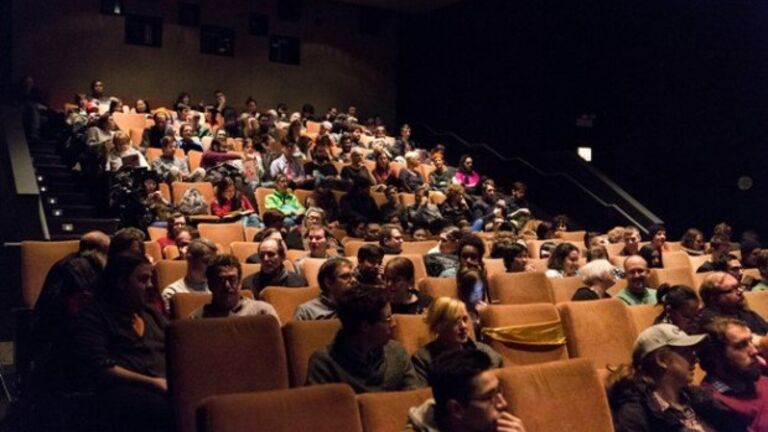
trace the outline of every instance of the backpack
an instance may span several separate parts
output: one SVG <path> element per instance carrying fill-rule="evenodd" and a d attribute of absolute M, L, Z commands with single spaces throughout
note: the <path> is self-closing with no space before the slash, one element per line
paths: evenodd
<path fill-rule="evenodd" d="M 201 192 L 193 187 L 184 192 L 181 201 L 178 206 L 180 212 L 188 216 L 190 215 L 209 214 L 209 205 L 206 201 Z"/>

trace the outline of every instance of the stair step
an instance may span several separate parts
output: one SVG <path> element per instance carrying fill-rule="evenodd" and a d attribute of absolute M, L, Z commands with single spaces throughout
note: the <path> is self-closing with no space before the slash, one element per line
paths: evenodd
<path fill-rule="evenodd" d="M 86 205 L 91 204 L 90 197 L 87 193 L 79 192 L 50 192 L 44 198 L 44 203 L 47 205 Z"/>
<path fill-rule="evenodd" d="M 89 231 L 95 230 L 99 230 L 109 234 L 114 233 L 120 226 L 120 219 L 94 218 L 54 218 L 48 220 L 48 227 L 51 235 L 81 235 Z"/>
<path fill-rule="evenodd" d="M 56 154 L 33 154 L 33 164 L 44 164 L 63 165 L 63 161 L 62 157 Z"/>
<path fill-rule="evenodd" d="M 91 205 L 74 205 L 63 204 L 59 205 L 50 205 L 46 206 L 46 213 L 52 220 L 64 218 L 95 218 L 98 216 L 96 207 Z"/>

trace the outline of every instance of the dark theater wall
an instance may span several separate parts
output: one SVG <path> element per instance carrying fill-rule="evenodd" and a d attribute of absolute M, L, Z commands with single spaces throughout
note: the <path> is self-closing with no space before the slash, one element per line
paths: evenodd
<path fill-rule="evenodd" d="M 277 16 L 277 1 L 223 0 L 204 0 L 188 2 L 200 4 L 200 22 L 205 25 L 234 28 L 234 57 L 200 54 L 200 27 L 183 27 L 178 24 L 179 1 L 126 0 L 122 2 L 127 13 L 163 18 L 162 48 L 124 44 L 124 17 L 100 14 L 100 1 L 88 0 L 47 1 L 41 0 L 14 0 L 13 64 L 15 77 L 31 74 L 43 89 L 49 90 L 53 104 L 69 101 L 75 92 L 87 91 L 90 80 L 98 77 L 104 81 L 110 94 L 124 97 L 126 102 L 133 103 L 136 97 L 147 97 L 155 106 L 172 103 L 180 90 L 191 92 L 195 103 L 202 99 L 211 100 L 213 89 L 223 88 L 233 106 L 241 108 L 247 95 L 253 95 L 261 105 L 272 107 L 279 102 L 287 102 L 291 109 L 298 111 L 303 103 L 310 102 L 322 113 L 331 105 L 343 107 L 350 103 L 356 104 L 362 114 L 380 113 L 386 119 L 393 119 L 395 105 L 396 37 L 395 14 L 376 14 L 376 28 L 361 33 L 361 11 L 359 7 L 322 0 L 306 0 L 294 3 L 304 4 L 299 22 L 280 21 Z M 270 33 L 301 37 L 301 65 L 296 66 L 268 62 L 269 38 L 249 34 L 249 12 L 268 14 Z"/>
<path fill-rule="evenodd" d="M 398 108 L 402 119 L 418 118 L 438 128 L 454 130 L 470 140 L 487 142 L 508 155 L 575 149 L 577 136 L 575 120 L 581 113 L 596 113 L 597 119 L 589 140 L 594 148 L 595 164 L 670 224 L 675 234 L 690 225 L 703 227 L 706 233 L 721 218 L 733 222 L 737 231 L 753 228 L 761 230 L 768 241 L 768 223 L 763 216 L 767 209 L 763 198 L 768 190 L 766 147 L 768 136 L 768 3 L 752 1 L 655 1 L 647 2 L 583 1 L 546 1 L 526 2 L 480 0 L 458 4 L 402 24 Z M 754 186 L 745 192 L 736 187 L 739 176 L 751 176 Z"/>

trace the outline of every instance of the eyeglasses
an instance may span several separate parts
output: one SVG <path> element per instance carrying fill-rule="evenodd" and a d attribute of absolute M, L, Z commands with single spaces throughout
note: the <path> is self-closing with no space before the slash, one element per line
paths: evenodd
<path fill-rule="evenodd" d="M 494 401 L 498 400 L 498 398 L 502 396 L 502 392 L 501 388 L 498 384 L 497 386 L 483 394 L 478 396 L 468 398 L 469 401 L 474 401 L 483 402 Z"/>

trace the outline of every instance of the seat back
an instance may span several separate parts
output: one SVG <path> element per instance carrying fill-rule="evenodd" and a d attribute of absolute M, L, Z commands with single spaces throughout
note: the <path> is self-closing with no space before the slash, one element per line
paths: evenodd
<path fill-rule="evenodd" d="M 169 391 L 178 431 L 187 432 L 195 431 L 195 412 L 198 404 L 205 398 L 212 395 L 288 388 L 288 372 L 284 344 L 277 320 L 267 314 L 258 316 L 175 321 L 168 327 L 166 344 L 167 348 Z"/>
<path fill-rule="evenodd" d="M 289 369 L 291 386 L 303 386 L 306 381 L 309 360 L 313 352 L 330 344 L 341 327 L 339 319 L 332 320 L 302 321 L 288 321 L 283 328 L 283 332 Z"/>
<path fill-rule="evenodd" d="M 199 182 L 195 183 L 189 182 L 173 182 L 171 186 L 172 188 L 173 203 L 180 203 L 185 192 L 189 189 L 193 188 L 198 190 L 209 205 L 211 204 L 214 198 L 214 193 L 213 184 L 206 182 Z"/>
<path fill-rule="evenodd" d="M 564 241 L 573 242 L 578 244 L 583 245 L 584 241 L 584 237 L 587 231 L 563 231 L 559 233 L 559 238 Z"/>
<path fill-rule="evenodd" d="M 403 242 L 402 247 L 403 253 L 408 254 L 424 255 L 430 250 L 438 245 L 438 241 L 434 240 L 427 240 L 425 241 L 415 241 Z"/>
<path fill-rule="evenodd" d="M 759 291 L 757 292 L 748 292 L 744 294 L 747 300 L 749 308 L 753 310 L 765 319 L 768 319 L 768 291 Z"/>
<path fill-rule="evenodd" d="M 691 272 L 696 272 L 700 266 L 712 259 L 711 254 L 707 254 L 699 256 L 690 256 L 688 257 L 690 265 Z"/>
<path fill-rule="evenodd" d="M 571 358 L 586 358 L 592 360 L 597 368 L 605 368 L 609 365 L 614 366 L 630 363 L 632 348 L 637 334 L 627 306 L 617 299 L 607 299 L 590 301 L 561 303 L 557 305 L 565 331 L 568 353 Z"/>
<path fill-rule="evenodd" d="M 328 259 L 322 258 L 305 258 L 301 263 L 301 267 L 302 273 L 305 279 L 310 286 L 319 286 L 318 276 L 319 270 L 322 265 Z"/>
<path fill-rule="evenodd" d="M 620 252 L 625 246 L 624 242 L 620 242 L 616 243 L 610 243 L 606 245 L 605 246 L 607 251 L 610 258 L 618 257 Z"/>
<path fill-rule="evenodd" d="M 432 396 L 431 388 L 421 388 L 416 390 L 393 392 L 382 392 L 362 394 L 357 396 L 359 410 L 363 431 L 370 432 L 402 432 L 406 426 L 409 408 L 420 405 Z"/>
<path fill-rule="evenodd" d="M 521 419 L 527 432 L 573 431 L 608 432 L 613 431 L 612 418 L 605 391 L 591 362 L 582 358 L 535 365 L 500 369 L 497 374 L 503 394 L 509 405 L 509 410 Z"/>
<path fill-rule="evenodd" d="M 638 334 L 652 325 L 657 316 L 661 313 L 662 309 L 660 306 L 654 305 L 638 305 L 627 308 L 634 324 L 635 330 Z"/>
<path fill-rule="evenodd" d="M 262 218 L 266 208 L 266 197 L 274 191 L 274 189 L 270 188 L 258 187 L 255 192 L 259 214 Z M 250 240 L 252 239 L 247 239 Z"/>
<path fill-rule="evenodd" d="M 648 286 L 652 288 L 658 288 L 663 282 L 672 285 L 682 284 L 692 287 L 694 283 L 692 274 L 690 269 L 686 267 L 679 267 L 677 268 L 657 268 L 651 269 L 648 279 Z"/>
<path fill-rule="evenodd" d="M 426 277 L 417 283 L 420 292 L 429 295 L 434 298 L 443 297 L 443 296 L 458 299 L 459 295 L 456 278 Z"/>
<path fill-rule="evenodd" d="M 187 270 L 187 262 L 183 260 L 162 260 L 157 262 L 154 268 L 158 290 L 161 291 L 167 287 L 172 283 L 184 277 Z"/>
<path fill-rule="evenodd" d="M 679 250 L 674 251 L 663 252 L 663 267 L 666 269 L 677 268 L 681 268 L 681 267 L 689 269 L 691 264 L 688 258 L 688 254 L 686 252 Z"/>
<path fill-rule="evenodd" d="M 490 295 L 491 299 L 503 304 L 553 303 L 553 296 L 544 273 L 538 272 L 522 272 L 518 273 L 501 273 L 493 275 L 490 279 L 489 284 Z"/>
<path fill-rule="evenodd" d="M 255 235 L 263 229 L 256 227 L 246 227 L 245 230 L 245 241 L 248 242 L 253 242 L 254 240 Z"/>
<path fill-rule="evenodd" d="M 260 297 L 274 307 L 282 324 L 284 325 L 293 319 L 294 312 L 298 306 L 319 296 L 320 294 L 320 289 L 316 287 L 297 288 L 275 287 L 267 287 L 260 292 Z"/>
<path fill-rule="evenodd" d="M 484 260 L 487 276 L 490 279 L 493 275 L 506 272 L 506 267 L 504 266 L 503 259 L 499 258 L 495 259 L 491 258 L 485 258 Z M 486 246 L 486 250 L 490 252 L 490 246 Z"/>
<path fill-rule="evenodd" d="M 581 287 L 585 286 L 583 279 L 579 276 L 575 276 L 573 277 L 569 277 L 548 279 L 547 281 L 550 287 L 552 294 L 554 303 L 558 303 L 568 301 L 570 301 L 576 291 Z"/>
<path fill-rule="evenodd" d="M 528 247 L 529 253 L 531 258 L 536 259 L 540 258 L 540 250 L 543 243 L 550 242 L 556 244 L 560 243 L 562 241 L 559 239 L 545 239 L 543 240 L 531 240 L 525 241 Z"/>
<path fill-rule="evenodd" d="M 356 257 L 358 251 L 363 244 L 378 244 L 378 242 L 373 241 L 355 240 L 351 240 L 343 243 L 344 249 L 344 255 L 348 257 Z"/>
<path fill-rule="evenodd" d="M 253 393 L 234 394 L 212 397 L 204 401 L 199 410 L 200 432 L 233 432 L 242 431 L 265 432 L 290 432 L 308 430 L 315 432 L 335 432 L 339 431 L 360 432 L 362 428 L 354 392 L 346 384 L 327 384 L 301 388 Z"/>
<path fill-rule="evenodd" d="M 29 308 L 34 308 L 48 273 L 54 264 L 61 259 L 70 254 L 78 251 L 79 247 L 79 241 L 75 240 L 69 241 L 23 241 L 21 245 L 21 272 L 22 294 L 22 306 Z"/>
<path fill-rule="evenodd" d="M 207 292 L 208 293 L 178 293 L 172 296 L 170 300 L 170 309 L 171 319 L 176 320 L 189 318 L 192 313 L 210 303 L 212 298 L 212 294 Z M 255 298 L 251 290 L 241 290 L 241 296 L 252 299 Z"/>
<path fill-rule="evenodd" d="M 242 242 L 246 240 L 243 225 L 241 222 L 235 222 L 233 223 L 223 223 L 219 224 L 201 223 L 197 226 L 199 233 L 202 238 L 206 238 L 224 247 L 224 253 L 230 252 L 230 245 L 235 242 Z"/>
<path fill-rule="evenodd" d="M 163 259 L 162 251 L 159 244 L 155 241 L 145 241 L 144 243 L 145 249 L 145 253 L 152 258 L 153 263 L 157 263 Z"/>
<path fill-rule="evenodd" d="M 180 252 L 177 246 L 175 245 L 169 245 L 167 246 L 166 246 L 162 249 L 162 253 L 164 260 L 174 260 L 180 256 Z"/>
<path fill-rule="evenodd" d="M 247 258 L 252 255 L 258 252 L 259 243 L 248 241 L 236 241 L 229 244 L 231 252 L 241 263 L 245 263 Z"/>
<path fill-rule="evenodd" d="M 414 267 L 414 281 L 417 282 L 427 277 L 427 273 L 425 264 L 423 259 L 423 255 L 419 254 L 414 254 L 402 253 L 398 255 L 384 255 L 382 263 L 385 265 L 390 260 L 395 257 L 402 257 L 407 259 L 411 261 Z"/>
<path fill-rule="evenodd" d="M 188 161 L 188 165 L 190 172 L 194 172 L 198 167 L 199 169 L 201 164 L 203 153 L 199 151 L 195 150 L 190 150 L 187 154 Z"/>
<path fill-rule="evenodd" d="M 150 226 L 146 228 L 149 235 L 149 240 L 156 241 L 167 236 L 167 227 L 162 227 Z"/>
<path fill-rule="evenodd" d="M 432 340 L 429 328 L 424 319 L 424 315 L 414 315 L 397 314 L 393 315 L 396 325 L 393 331 L 393 339 L 401 343 L 408 353 L 412 354 Z"/>
<path fill-rule="evenodd" d="M 554 305 L 545 303 L 516 305 L 491 305 L 480 313 L 482 328 L 495 328 L 535 324 L 558 321 L 560 320 L 557 310 Z M 488 343 L 503 356 L 505 365 L 526 365 L 568 359 L 568 353 L 565 345 L 542 345 L 520 344 L 496 340 L 488 337 Z"/>

